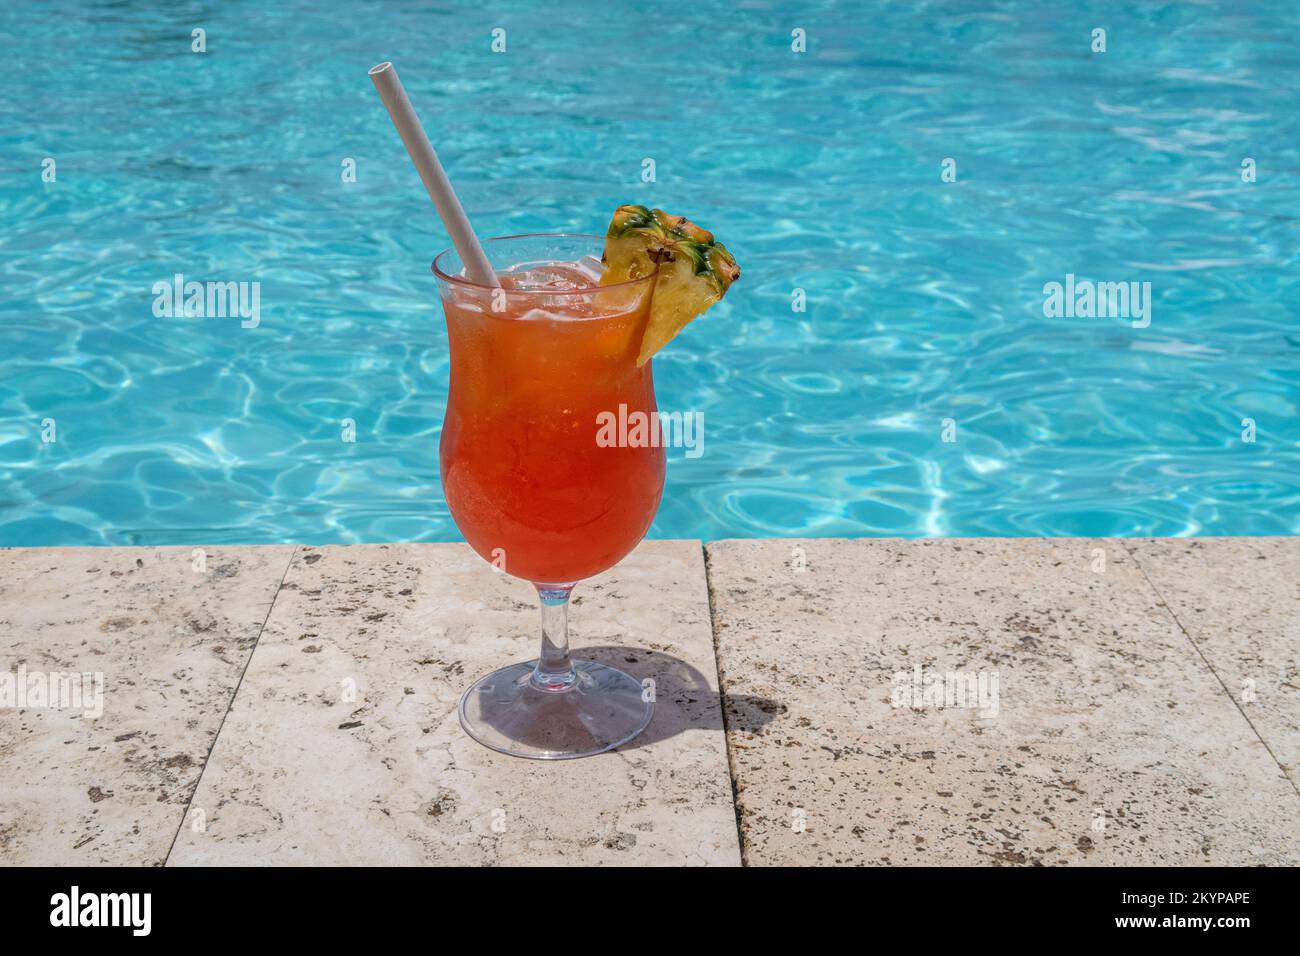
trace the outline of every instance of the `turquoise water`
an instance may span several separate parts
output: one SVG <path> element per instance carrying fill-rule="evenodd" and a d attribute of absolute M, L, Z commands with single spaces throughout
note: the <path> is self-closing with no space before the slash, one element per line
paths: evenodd
<path fill-rule="evenodd" d="M 394 60 L 480 233 L 602 230 L 614 206 L 635 200 L 692 216 L 727 241 L 745 272 L 726 300 L 655 359 L 660 407 L 705 414 L 704 455 L 673 453 L 654 536 L 1295 534 L 1300 531 L 1300 8 L 1292 0 L 1216 5 L 1027 3 L 600 5 L 482 3 L 455 13 L 426 4 L 169 4 L 163 12 L 123 1 L 3 8 L 0 29 L 0 545 L 398 541 L 457 539 L 440 490 L 436 452 L 447 381 L 446 337 L 428 263 L 448 241 L 365 73 L 378 60 Z M 179 272 L 188 279 L 260 283 L 260 321 L 155 317 L 153 285 Z M 1151 282 L 1151 320 L 1044 316 L 1044 285 L 1070 275 L 1096 282 Z M 1090 52 L 1092 28 L 1106 29 L 1106 53 Z M 193 28 L 206 29 L 206 54 L 191 53 Z M 356 442 L 340 441 L 342 419 L 356 421 Z M 792 30 L 806 30 L 806 53 L 792 53 Z M 1256 161 L 1257 182 L 1242 182 L 1242 159 Z M 505 28 L 505 53 L 490 50 L 495 27 Z M 944 159 L 956 160 L 956 182 L 942 182 Z M 343 160 L 355 160 L 356 183 L 343 183 Z M 41 181 L 45 158 L 55 160 L 56 182 Z M 641 181 L 644 159 L 655 160 L 655 183 Z"/>

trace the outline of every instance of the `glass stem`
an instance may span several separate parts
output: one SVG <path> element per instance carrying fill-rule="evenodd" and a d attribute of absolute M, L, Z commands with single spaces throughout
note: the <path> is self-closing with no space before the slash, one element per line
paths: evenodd
<path fill-rule="evenodd" d="M 532 685 L 538 689 L 550 692 L 563 692 L 569 690 L 576 682 L 576 674 L 570 659 L 567 629 L 567 613 L 569 600 L 573 585 L 551 586 L 536 585 L 541 605 L 542 621 L 542 646 L 538 661 L 530 678 Z"/>

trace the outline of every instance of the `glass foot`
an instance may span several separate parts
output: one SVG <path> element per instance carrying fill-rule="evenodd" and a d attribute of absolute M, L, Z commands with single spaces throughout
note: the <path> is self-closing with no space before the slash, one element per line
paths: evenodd
<path fill-rule="evenodd" d="M 650 722 L 654 708 L 653 700 L 643 700 L 643 688 L 637 680 L 621 671 L 594 661 L 573 661 L 574 679 L 569 684 L 554 684 L 547 690 L 533 681 L 536 662 L 521 663 L 502 668 L 477 681 L 462 696 L 458 710 L 461 725 L 474 740 L 498 752 L 534 759 L 566 759 L 594 755 L 614 748 L 635 738 Z"/>

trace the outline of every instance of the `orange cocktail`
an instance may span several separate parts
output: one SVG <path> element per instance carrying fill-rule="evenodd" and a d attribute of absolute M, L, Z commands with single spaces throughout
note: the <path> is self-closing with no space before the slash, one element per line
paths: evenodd
<path fill-rule="evenodd" d="M 657 415 L 650 362 L 638 368 L 635 361 L 648 316 L 649 290 L 581 288 L 591 284 L 580 271 L 553 267 L 543 271 L 503 274 L 504 289 L 497 295 L 444 282 L 444 305 L 450 342 L 450 392 L 441 441 L 441 476 L 451 514 L 468 543 L 484 558 L 510 574 L 538 584 L 571 584 L 610 568 L 632 550 L 650 527 L 662 494 L 665 467 L 662 447 L 602 447 L 597 440 L 600 416 L 621 411 Z M 560 287 L 549 293 L 538 291 L 539 284 Z"/>
<path fill-rule="evenodd" d="M 507 666 L 477 681 L 462 697 L 458 715 L 468 734 L 493 749 L 520 756 L 553 759 L 598 753 L 631 739 L 647 725 L 654 710 L 653 692 L 619 669 L 599 661 L 571 659 L 567 640 L 567 604 L 574 583 L 609 569 L 633 549 L 649 529 L 663 493 L 665 455 L 659 443 L 608 441 L 602 418 L 649 419 L 657 415 L 650 362 L 637 363 L 650 311 L 655 275 L 600 286 L 602 238 L 578 236 L 527 236 L 488 241 L 485 247 L 503 285 L 498 290 L 466 280 L 453 250 L 440 255 L 433 266 L 440 283 L 450 348 L 450 384 L 440 452 L 442 482 L 451 514 L 471 548 L 502 571 L 535 584 L 543 610 L 542 647 L 538 660 Z"/>
<path fill-rule="evenodd" d="M 506 754 L 557 760 L 600 753 L 630 741 L 649 725 L 654 709 L 654 678 L 642 681 L 599 659 L 574 660 L 568 651 L 567 606 L 575 582 L 608 569 L 631 551 L 649 528 L 662 495 L 665 467 L 650 362 L 685 326 L 718 302 L 741 273 L 735 258 L 713 234 L 686 217 L 634 203 L 618 206 L 603 237 L 560 234 L 500 237 L 481 247 L 390 62 L 369 73 L 455 245 L 434 259 L 448 330 L 450 362 L 449 395 L 440 448 L 442 483 L 451 514 L 472 548 L 499 569 L 534 584 L 542 607 L 542 648 L 537 660 L 503 667 L 479 679 L 463 694 L 457 710 L 461 725 L 476 741 Z"/>

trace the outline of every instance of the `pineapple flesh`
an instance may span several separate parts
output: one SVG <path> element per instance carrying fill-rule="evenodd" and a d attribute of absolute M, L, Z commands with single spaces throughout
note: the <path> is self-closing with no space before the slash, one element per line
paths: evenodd
<path fill-rule="evenodd" d="M 699 227 L 688 219 L 638 205 L 623 205 L 615 213 L 608 230 L 603 258 L 606 268 L 600 284 L 608 285 L 644 277 L 657 271 L 648 324 L 641 343 L 637 364 L 642 366 L 689 323 L 721 299 L 741 271 L 724 245 L 715 241 L 712 233 Z"/>

